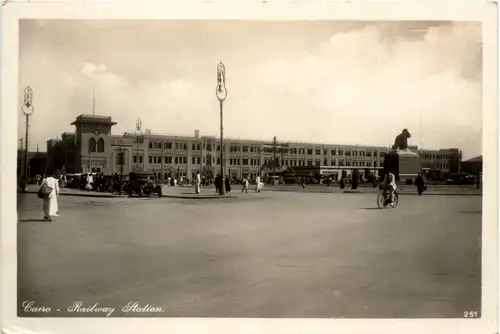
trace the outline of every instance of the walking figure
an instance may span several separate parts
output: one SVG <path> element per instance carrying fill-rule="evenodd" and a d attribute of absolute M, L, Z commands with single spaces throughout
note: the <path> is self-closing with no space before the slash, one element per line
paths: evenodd
<path fill-rule="evenodd" d="M 197 172 L 195 181 L 196 185 L 196 193 L 199 194 L 201 190 L 201 176 L 199 172 Z"/>
<path fill-rule="evenodd" d="M 418 194 L 420 197 L 425 189 L 425 182 L 423 177 L 419 172 L 415 180 L 414 184 L 417 188 Z"/>
<path fill-rule="evenodd" d="M 248 193 L 249 183 L 248 179 L 246 178 L 248 177 L 244 177 L 244 178 L 242 182 L 242 192 Z"/>
<path fill-rule="evenodd" d="M 221 174 L 217 174 L 217 176 L 216 176 L 214 181 L 215 189 L 216 193 L 219 193 L 221 188 L 221 179 L 222 179 L 220 175 Z"/>

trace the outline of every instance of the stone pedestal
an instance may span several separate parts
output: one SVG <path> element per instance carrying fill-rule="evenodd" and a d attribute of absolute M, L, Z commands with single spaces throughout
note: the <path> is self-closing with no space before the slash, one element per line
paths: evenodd
<path fill-rule="evenodd" d="M 399 177 L 401 182 L 407 179 L 411 179 L 414 180 L 418 173 L 422 173 L 422 164 L 421 157 L 417 153 L 407 150 L 401 150 L 397 152 L 399 159 Z"/>

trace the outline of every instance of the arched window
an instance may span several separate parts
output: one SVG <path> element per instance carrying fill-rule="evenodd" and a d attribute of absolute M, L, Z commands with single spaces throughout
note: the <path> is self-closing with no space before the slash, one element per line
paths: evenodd
<path fill-rule="evenodd" d="M 89 147 L 89 152 L 96 152 L 96 142 L 94 138 L 90 138 L 89 141 L 88 145 Z"/>
<path fill-rule="evenodd" d="M 104 142 L 103 138 L 99 138 L 97 145 L 97 152 L 104 152 Z"/>

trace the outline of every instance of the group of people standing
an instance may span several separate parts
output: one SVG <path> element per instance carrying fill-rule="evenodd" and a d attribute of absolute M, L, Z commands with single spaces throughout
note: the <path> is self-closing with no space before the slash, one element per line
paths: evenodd
<path fill-rule="evenodd" d="M 230 180 L 228 176 L 224 179 L 224 185 L 223 183 L 221 174 L 219 172 L 215 178 L 214 182 L 215 186 L 215 192 L 220 194 L 221 187 L 224 186 L 226 193 L 230 193 L 232 189 Z M 195 191 L 198 195 L 201 191 L 202 179 L 199 171 L 195 176 Z M 244 177 L 242 181 L 241 180 L 242 192 L 248 193 L 250 183 L 247 177 Z M 256 187 L 255 191 L 260 192 L 263 188 L 264 184 L 261 181 L 260 176 L 257 176 L 256 181 Z"/>
<path fill-rule="evenodd" d="M 100 192 L 101 191 L 105 188 L 105 178 L 103 173 L 98 173 L 94 175 L 95 174 L 90 172 L 83 176 L 85 178 L 84 183 L 84 189 L 87 191 L 92 191 L 92 190 Z"/>
<path fill-rule="evenodd" d="M 222 183 L 223 181 L 222 175 L 219 172 L 215 178 L 215 187 L 216 193 L 219 193 L 223 185 Z M 231 191 L 231 184 L 228 176 L 227 174 L 224 180 L 224 185 L 226 193 L 232 192 Z"/>

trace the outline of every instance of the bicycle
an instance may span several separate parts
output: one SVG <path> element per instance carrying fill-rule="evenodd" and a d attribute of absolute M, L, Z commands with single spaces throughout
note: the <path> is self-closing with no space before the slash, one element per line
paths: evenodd
<path fill-rule="evenodd" d="M 391 201 L 391 196 L 390 192 L 387 188 L 385 189 L 382 188 L 377 197 L 377 204 L 380 209 L 384 209 L 390 207 L 395 208 L 398 206 L 399 200 L 399 196 L 397 192 L 398 191 L 394 191 L 394 201 L 392 206 L 390 205 Z"/>

